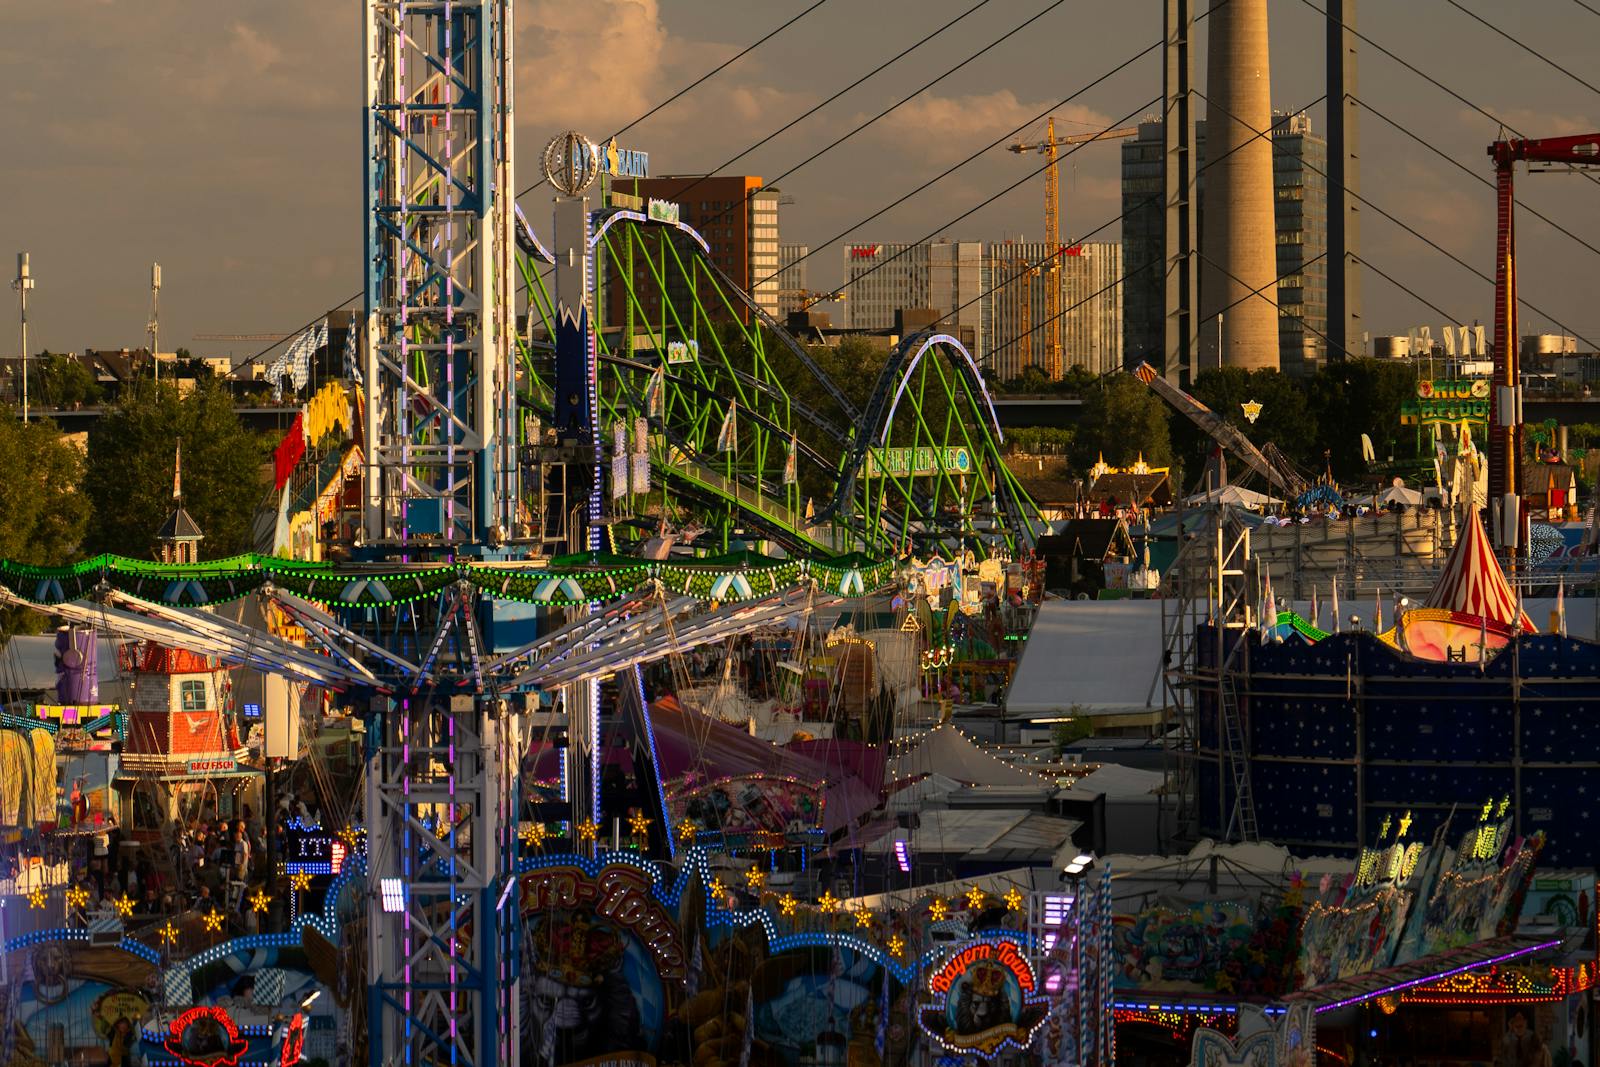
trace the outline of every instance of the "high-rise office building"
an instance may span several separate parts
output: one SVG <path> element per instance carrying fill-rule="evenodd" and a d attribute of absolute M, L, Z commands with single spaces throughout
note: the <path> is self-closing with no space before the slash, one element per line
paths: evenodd
<path fill-rule="evenodd" d="M 779 190 L 765 187 L 760 176 L 709 176 L 684 175 L 615 180 L 612 191 L 644 200 L 657 199 L 679 204 L 681 221 L 698 231 L 708 244 L 710 262 L 747 293 L 761 310 L 776 318 L 779 313 Z M 653 321 L 663 314 L 659 285 L 649 282 L 651 266 L 639 259 L 634 260 L 635 289 L 643 306 L 633 309 Z M 749 319 L 747 312 L 731 310 L 708 279 L 697 284 L 699 300 L 714 320 Z M 615 276 L 606 280 L 606 326 L 620 325 L 627 306 L 627 290 Z M 666 269 L 668 299 L 679 307 L 691 295 L 678 270 Z"/>
<path fill-rule="evenodd" d="M 843 248 L 844 283 L 843 324 L 845 328 L 863 330 L 887 330 L 895 326 L 895 312 L 902 308 L 931 308 L 928 244 L 882 243 L 856 243 Z"/>
<path fill-rule="evenodd" d="M 1000 242 L 989 245 L 983 287 L 986 292 L 982 329 L 986 344 L 980 359 L 994 381 L 1004 382 L 1021 377 L 1028 365 L 1045 370 L 1050 336 L 1047 320 L 1047 284 L 1059 284 L 1063 367 L 1081 366 L 1097 375 L 1121 366 L 1123 317 L 1121 276 L 1123 259 L 1121 246 L 1113 243 L 1086 243 L 1069 248 L 1057 257 L 1058 271 L 1048 271 L 1049 247 L 1041 242 Z"/>
<path fill-rule="evenodd" d="M 1327 358 L 1328 308 L 1327 215 L 1328 205 L 1326 140 L 1312 133 L 1308 116 L 1304 112 L 1274 117 L 1273 143 L 1280 352 L 1281 366 L 1287 373 L 1310 374 Z"/>
<path fill-rule="evenodd" d="M 1049 273 L 1032 265 L 1048 260 L 1047 246 L 1039 242 L 979 242 L 943 240 L 919 245 L 881 243 L 849 245 L 844 251 L 845 326 L 857 329 L 886 330 L 894 327 L 896 310 L 929 307 L 944 317 L 938 328 L 957 336 L 970 338 L 969 351 L 994 381 L 1019 378 L 1027 366 L 1045 367 L 1049 336 L 1044 324 Z M 1058 257 L 1059 269 L 1053 276 L 1061 286 L 1063 366 L 1081 365 L 1099 374 L 1120 366 L 1122 347 L 1121 246 L 1097 242 L 1074 247 Z"/>
<path fill-rule="evenodd" d="M 1309 374 L 1324 357 L 1327 307 L 1327 265 L 1321 254 L 1326 247 L 1327 186 L 1323 175 L 1326 165 L 1326 140 L 1312 132 L 1307 115 L 1275 115 L 1272 133 L 1276 263 L 1280 366 L 1287 374 Z M 1122 142 L 1123 253 L 1126 276 L 1123 300 L 1124 365 L 1130 367 L 1146 360 L 1158 364 L 1164 348 L 1164 280 L 1162 273 L 1165 234 L 1163 136 L 1161 122 L 1141 123 L 1138 137 Z M 1196 196 L 1203 217 L 1205 200 L 1206 122 L 1196 122 L 1194 149 L 1198 174 Z M 1198 326 L 1203 337 L 1209 330 L 1215 353 L 1217 322 L 1213 319 Z"/>
<path fill-rule="evenodd" d="M 807 280 L 809 261 L 809 247 L 805 245 L 779 245 L 778 305 L 780 320 L 786 320 L 788 315 L 804 309 L 805 294 L 808 290 Z"/>

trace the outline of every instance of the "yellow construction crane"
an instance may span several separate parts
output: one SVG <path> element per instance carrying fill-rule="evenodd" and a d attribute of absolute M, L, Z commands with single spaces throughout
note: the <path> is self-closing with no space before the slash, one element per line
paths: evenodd
<path fill-rule="evenodd" d="M 780 290 L 780 296 L 793 296 L 797 298 L 800 311 L 807 311 L 815 304 L 823 302 L 839 301 L 847 299 L 847 294 L 843 289 L 830 292 L 820 292 L 804 289 Z"/>
<path fill-rule="evenodd" d="M 1050 276 L 1046 286 L 1046 375 L 1053 380 L 1059 380 L 1064 374 L 1060 299 L 1061 289 L 1059 269 L 1059 259 L 1066 249 L 1061 242 L 1059 179 L 1057 163 L 1057 147 L 1137 136 L 1138 127 L 1123 127 L 1095 133 L 1055 137 L 1054 117 L 1047 119 L 1046 138 L 1038 143 L 1015 143 L 1008 150 L 1019 154 L 1032 151 L 1042 151 L 1046 158 L 1045 177 L 1045 239 L 1047 248 L 1051 250 L 1051 260 L 1047 270 Z"/>

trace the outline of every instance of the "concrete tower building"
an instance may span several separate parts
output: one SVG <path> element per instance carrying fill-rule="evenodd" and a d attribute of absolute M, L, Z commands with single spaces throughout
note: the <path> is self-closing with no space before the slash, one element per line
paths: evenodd
<path fill-rule="evenodd" d="M 1267 0 L 1213 0 L 1209 19 L 1207 97 L 1207 154 L 1213 161 L 1208 169 L 1203 197 L 1199 336 L 1203 364 L 1258 368 L 1279 368 L 1279 338 L 1273 174 Z"/>

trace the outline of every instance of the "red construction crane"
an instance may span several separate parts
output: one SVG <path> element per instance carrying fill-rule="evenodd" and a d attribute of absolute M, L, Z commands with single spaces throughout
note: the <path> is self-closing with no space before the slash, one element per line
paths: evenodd
<path fill-rule="evenodd" d="M 1491 398 L 1491 425 L 1489 431 L 1489 493 L 1491 501 L 1499 504 L 1501 521 L 1494 533 L 1496 543 L 1514 550 L 1514 558 L 1524 556 L 1528 542 L 1526 511 L 1521 505 L 1523 487 L 1521 483 L 1522 430 L 1514 221 L 1514 164 L 1518 162 L 1584 165 L 1600 165 L 1600 133 L 1550 138 L 1502 140 L 1492 144 L 1486 149 L 1495 162 L 1497 177 L 1497 249 L 1493 363 L 1495 388 Z M 1506 518 L 1515 504 L 1515 522 Z"/>

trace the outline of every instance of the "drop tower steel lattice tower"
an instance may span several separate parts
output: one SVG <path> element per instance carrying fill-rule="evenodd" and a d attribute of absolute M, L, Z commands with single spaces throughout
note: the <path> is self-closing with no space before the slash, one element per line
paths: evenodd
<path fill-rule="evenodd" d="M 513 364 L 512 10 L 510 0 L 363 0 L 365 285 L 361 338 L 364 480 L 362 552 L 371 558 L 416 562 L 496 554 L 512 529 L 518 501 Z M 471 1067 L 515 1062 L 518 1045 L 516 908 L 498 907 L 514 889 L 514 719 L 500 715 L 472 665 L 479 653 L 475 593 L 464 585 L 439 599 L 434 644 L 410 692 L 375 698 L 369 721 L 366 809 L 370 854 L 367 897 L 369 1062 L 377 1067 L 435 1064 Z"/>

